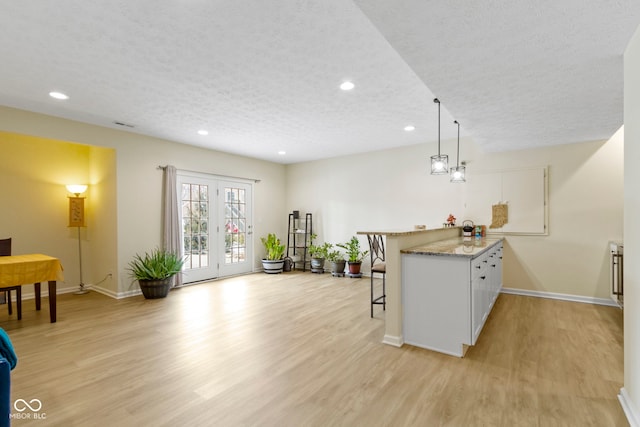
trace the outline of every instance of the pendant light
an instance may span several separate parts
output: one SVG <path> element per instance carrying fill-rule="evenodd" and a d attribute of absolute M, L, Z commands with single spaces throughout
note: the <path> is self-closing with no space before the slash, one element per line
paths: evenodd
<path fill-rule="evenodd" d="M 465 166 L 460 166 L 459 162 L 460 136 L 460 125 L 456 119 L 454 122 L 458 127 L 457 152 L 456 167 L 452 167 L 450 170 L 450 183 L 462 183 L 466 182 L 465 175 L 466 170 Z"/>
<path fill-rule="evenodd" d="M 448 173 L 448 155 L 441 155 L 440 150 L 440 102 L 436 97 L 433 102 L 438 104 L 438 154 L 431 157 L 431 175 L 442 175 Z"/>

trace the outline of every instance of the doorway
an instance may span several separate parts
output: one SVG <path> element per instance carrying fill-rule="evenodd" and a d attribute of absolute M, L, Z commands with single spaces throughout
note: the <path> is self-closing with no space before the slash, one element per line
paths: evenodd
<path fill-rule="evenodd" d="M 252 272 L 252 254 L 253 243 L 252 222 L 252 183 L 199 173 L 178 171 L 177 178 L 178 193 L 180 197 L 180 213 L 182 241 L 185 264 L 183 268 L 183 282 L 188 283 Z"/>

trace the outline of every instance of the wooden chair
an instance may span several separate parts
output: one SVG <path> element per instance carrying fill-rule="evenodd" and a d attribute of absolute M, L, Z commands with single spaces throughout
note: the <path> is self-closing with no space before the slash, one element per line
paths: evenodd
<path fill-rule="evenodd" d="M 378 235 L 374 234 L 372 235 L 367 235 L 370 249 L 371 265 L 371 317 L 373 317 L 373 308 L 375 304 L 383 305 L 383 310 L 386 310 L 386 282 L 385 284 L 386 275 L 385 252 L 383 235 Z M 378 296 L 374 296 L 374 273 L 382 274 L 382 295 Z"/>
<path fill-rule="evenodd" d="M 10 316 L 12 313 L 11 290 L 16 290 L 17 302 L 16 300 L 18 319 L 20 321 L 22 312 L 21 295 L 22 286 L 15 286 L 11 287 L 6 287 L 0 288 L 0 292 L 4 292 L 6 300 L 8 305 L 8 311 Z M 0 239 L 0 256 L 11 256 L 11 237 L 6 239 Z"/>

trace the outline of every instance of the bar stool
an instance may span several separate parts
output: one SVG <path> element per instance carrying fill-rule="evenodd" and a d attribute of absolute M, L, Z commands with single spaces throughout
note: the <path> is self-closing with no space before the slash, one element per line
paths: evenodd
<path fill-rule="evenodd" d="M 383 235 L 375 234 L 367 234 L 370 249 L 371 265 L 371 317 L 373 317 L 373 307 L 377 304 L 383 306 L 383 310 L 386 310 L 386 282 L 385 284 L 386 274 L 385 253 Z M 374 273 L 382 274 L 382 295 L 374 296 Z"/>

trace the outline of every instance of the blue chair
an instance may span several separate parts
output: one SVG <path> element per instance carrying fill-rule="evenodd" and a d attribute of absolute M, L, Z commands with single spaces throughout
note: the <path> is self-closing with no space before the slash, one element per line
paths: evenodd
<path fill-rule="evenodd" d="M 11 409 L 10 386 L 10 373 L 11 369 L 10 364 L 4 357 L 0 357 L 0 427 L 10 427 L 10 420 L 9 418 Z"/>
<path fill-rule="evenodd" d="M 10 371 L 17 365 L 17 357 L 10 339 L 4 329 L 0 328 L 0 427 L 10 426 L 11 398 L 11 390 Z"/>

